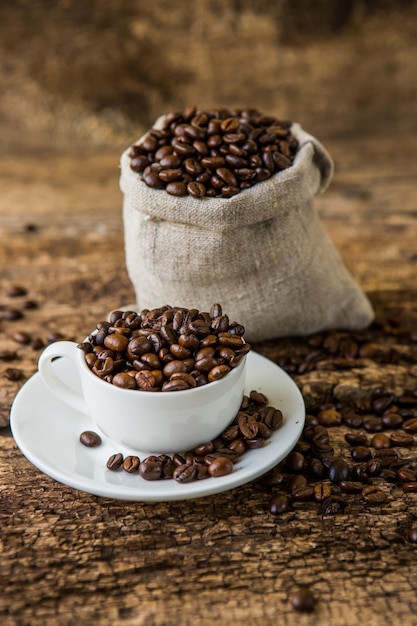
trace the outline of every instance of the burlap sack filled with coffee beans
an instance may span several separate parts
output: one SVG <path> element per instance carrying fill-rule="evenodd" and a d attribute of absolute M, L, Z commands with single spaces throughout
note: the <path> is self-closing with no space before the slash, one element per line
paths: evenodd
<path fill-rule="evenodd" d="M 327 187 L 333 172 L 332 160 L 320 142 L 306 132 L 296 123 L 290 129 L 300 143 L 293 164 L 270 178 L 229 198 L 213 198 L 173 197 L 164 190 L 150 189 L 130 167 L 129 149 L 122 154 L 120 187 L 124 195 L 123 212 L 127 269 L 136 294 L 138 309 L 159 307 L 165 304 L 208 310 L 214 302 L 220 303 L 229 317 L 245 326 L 247 339 L 253 342 L 270 338 L 306 334 L 329 329 L 359 329 L 367 326 L 373 319 L 373 312 L 369 301 L 348 272 L 324 229 L 312 204 L 313 198 Z M 161 128 L 161 118 L 154 126 Z"/>

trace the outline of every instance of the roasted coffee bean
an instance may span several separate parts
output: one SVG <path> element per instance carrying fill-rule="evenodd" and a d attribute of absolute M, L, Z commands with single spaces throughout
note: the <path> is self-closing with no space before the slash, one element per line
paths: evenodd
<path fill-rule="evenodd" d="M 407 482 L 403 483 L 402 487 L 404 492 L 409 493 L 417 493 L 417 482 L 415 481 L 411 481 L 413 482 Z"/>
<path fill-rule="evenodd" d="M 275 467 L 262 476 L 261 477 L 258 482 L 265 486 L 276 486 L 281 484 L 284 480 L 284 476 L 279 467 Z"/>
<path fill-rule="evenodd" d="M 92 431 L 85 431 L 80 434 L 80 435 L 79 439 L 82 444 L 87 447 L 97 447 L 102 444 L 100 443 L 102 442 L 101 438 L 96 432 Z"/>
<path fill-rule="evenodd" d="M 302 486 L 298 486 L 293 489 L 291 494 L 294 501 L 300 501 L 304 502 L 313 500 L 315 497 L 315 493 L 314 488 L 310 485 L 306 485 Z"/>
<path fill-rule="evenodd" d="M 378 459 L 382 467 L 389 467 L 393 463 L 397 461 L 398 457 L 398 453 L 393 449 L 380 449 L 375 451 L 375 458 Z"/>
<path fill-rule="evenodd" d="M 320 509 L 320 513 L 323 515 L 335 515 L 341 513 L 343 513 L 347 503 L 341 496 L 332 495 L 325 499 L 322 503 Z"/>
<path fill-rule="evenodd" d="M 254 390 L 252 390 L 249 395 L 249 399 L 256 404 L 262 406 L 266 406 L 268 403 L 268 399 L 266 395 L 258 391 Z"/>
<path fill-rule="evenodd" d="M 407 540 L 411 543 L 417 543 L 417 527 L 412 526 L 407 532 L 406 535 Z"/>
<path fill-rule="evenodd" d="M 9 297 L 19 297 L 27 295 L 27 290 L 24 286 L 18 285 L 11 285 L 7 290 L 6 292 Z"/>
<path fill-rule="evenodd" d="M 376 449 L 379 449 L 388 448 L 391 446 L 390 437 L 383 433 L 381 433 L 373 436 L 371 440 L 371 446 Z"/>
<path fill-rule="evenodd" d="M 345 436 L 345 440 L 349 445 L 354 446 L 367 446 L 369 445 L 367 436 L 365 434 L 357 433 L 346 433 Z"/>
<path fill-rule="evenodd" d="M 218 365 L 214 365 L 214 367 L 212 367 L 208 373 L 208 380 L 209 382 L 213 382 L 222 378 L 229 372 L 231 368 L 228 365 L 222 364 Z M 196 366 L 197 368 L 197 363 Z"/>
<path fill-rule="evenodd" d="M 127 389 L 138 389 L 135 378 L 126 372 L 119 372 L 113 377 L 112 382 L 116 386 Z"/>
<path fill-rule="evenodd" d="M 285 466 L 288 471 L 293 472 L 300 472 L 303 470 L 305 462 L 305 458 L 300 452 L 292 451 L 287 457 L 285 461 Z"/>
<path fill-rule="evenodd" d="M 256 449 L 261 448 L 264 444 L 265 439 L 261 437 L 255 437 L 257 438 L 245 439 L 245 443 L 248 449 Z"/>
<path fill-rule="evenodd" d="M 317 416 L 320 425 L 327 427 L 336 426 L 341 424 L 342 420 L 342 415 L 337 411 L 333 409 L 328 409 L 319 412 Z"/>
<path fill-rule="evenodd" d="M 291 502 L 288 496 L 284 493 L 276 493 L 272 498 L 270 502 L 269 507 L 270 512 L 274 515 L 279 515 L 288 512 L 291 508 Z"/>
<path fill-rule="evenodd" d="M 370 477 L 375 477 L 380 475 L 383 466 L 380 460 L 376 458 L 371 458 L 366 464 L 366 474 Z"/>
<path fill-rule="evenodd" d="M 0 353 L 0 360 L 7 361 L 12 361 L 18 358 L 17 352 L 13 350 L 1 350 Z"/>
<path fill-rule="evenodd" d="M 122 466 L 125 471 L 129 473 L 134 473 L 138 472 L 140 465 L 140 458 L 134 455 L 128 455 L 124 460 Z"/>
<path fill-rule="evenodd" d="M 291 599 L 291 604 L 294 609 L 300 612 L 310 612 L 314 611 L 315 605 L 315 598 L 310 588 L 306 587 L 301 587 L 292 594 Z"/>
<path fill-rule="evenodd" d="M 353 467 L 351 471 L 352 476 L 352 480 L 361 482 L 362 483 L 366 483 L 369 481 L 369 477 L 366 464 L 362 463 L 359 463 Z M 379 463 L 378 466 L 378 471 L 381 471 L 381 467 Z"/>
<path fill-rule="evenodd" d="M 24 331 L 18 331 L 14 333 L 13 334 L 13 340 L 18 343 L 23 345 L 27 345 L 31 343 L 32 339 L 31 335 L 28 333 Z"/>
<path fill-rule="evenodd" d="M 339 486 L 342 492 L 349 494 L 359 494 L 361 493 L 363 488 L 363 484 L 361 482 L 355 481 L 343 480 L 339 482 Z"/>
<path fill-rule="evenodd" d="M 194 449 L 195 454 L 199 456 L 203 456 L 212 453 L 214 450 L 214 445 L 212 441 L 203 444 L 201 444 Z"/>
<path fill-rule="evenodd" d="M 23 317 L 23 313 L 17 309 L 9 308 L 10 309 L 5 309 L 2 314 L 3 319 L 8 321 L 12 321 L 21 320 Z"/>
<path fill-rule="evenodd" d="M 314 499 L 319 502 L 322 502 L 331 496 L 332 492 L 331 486 L 329 484 L 325 483 L 316 483 L 314 486 Z"/>
<path fill-rule="evenodd" d="M 385 492 L 379 488 L 373 485 L 368 485 L 363 487 L 362 494 L 363 498 L 367 504 L 374 505 L 382 504 L 387 501 L 387 496 Z"/>
<path fill-rule="evenodd" d="M 175 469 L 173 475 L 174 480 L 180 483 L 188 483 L 196 480 L 199 472 L 198 467 L 194 464 L 184 464 L 182 465 L 178 465 Z"/>
<path fill-rule="evenodd" d="M 237 455 L 240 456 L 245 452 L 247 444 L 247 440 L 245 440 L 242 438 L 238 438 L 229 443 L 228 448 Z"/>
<path fill-rule="evenodd" d="M 19 368 L 7 368 L 4 372 L 3 376 L 7 379 L 11 381 L 18 381 L 22 379 L 23 377 L 23 371 Z"/>
<path fill-rule="evenodd" d="M 397 469 L 396 474 L 400 481 L 404 483 L 409 482 L 415 482 L 417 479 L 417 473 L 411 469 L 406 467 L 402 468 Z"/>
<path fill-rule="evenodd" d="M 237 422 L 241 433 L 247 439 L 251 439 L 255 438 L 258 432 L 258 425 L 256 419 L 251 415 L 247 413 L 242 412 L 238 414 Z"/>
<path fill-rule="evenodd" d="M 115 471 L 122 467 L 124 460 L 123 455 L 120 453 L 116 453 L 109 457 L 109 458 L 106 465 L 109 470 Z"/>
<path fill-rule="evenodd" d="M 205 464 L 209 465 L 215 460 L 219 458 L 227 458 L 233 462 L 237 460 L 239 455 L 235 451 L 230 448 L 224 448 L 220 447 L 222 448 L 215 449 L 215 451 L 204 456 Z"/>
<path fill-rule="evenodd" d="M 402 428 L 405 432 L 410 434 L 417 433 L 417 417 L 405 420 L 402 424 Z"/>
<path fill-rule="evenodd" d="M 149 456 L 142 461 L 139 466 L 139 472 L 140 476 L 146 480 L 151 481 L 159 480 L 162 476 L 163 464 L 160 458 L 153 456 Z"/>
<path fill-rule="evenodd" d="M 311 458 L 308 465 L 309 470 L 315 477 L 320 478 L 320 479 L 324 477 L 326 473 L 326 469 L 323 464 L 321 460 L 317 458 Z"/>
<path fill-rule="evenodd" d="M 336 458 L 331 464 L 328 470 L 329 478 L 333 483 L 340 483 L 340 481 L 345 480 L 349 477 L 349 468 L 347 462 L 340 458 Z"/>
<path fill-rule="evenodd" d="M 391 429 L 395 429 L 401 427 L 401 426 L 403 422 L 403 418 L 400 414 L 396 413 L 387 413 L 382 416 L 381 420 L 384 427 L 384 428 Z"/>
<path fill-rule="evenodd" d="M 383 426 L 381 418 L 368 416 L 363 419 L 363 425 L 366 431 L 370 433 L 375 433 L 380 432 L 383 430 Z"/>
<path fill-rule="evenodd" d="M 411 447 L 414 443 L 414 437 L 410 434 L 397 432 L 393 432 L 389 437 L 391 445 L 399 447 Z"/>
<path fill-rule="evenodd" d="M 360 462 L 364 462 L 369 460 L 372 456 L 372 452 L 370 448 L 368 447 L 358 445 L 358 446 L 353 447 L 351 450 L 351 455 L 353 460 Z"/>
<path fill-rule="evenodd" d="M 223 457 L 218 457 L 211 462 L 208 466 L 208 472 L 211 476 L 215 477 L 219 477 L 224 476 L 230 474 L 233 470 L 233 462 L 229 458 Z"/>

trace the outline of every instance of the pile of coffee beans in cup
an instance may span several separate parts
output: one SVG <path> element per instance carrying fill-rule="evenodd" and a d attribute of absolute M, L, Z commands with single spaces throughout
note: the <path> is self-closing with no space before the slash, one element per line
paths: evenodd
<path fill-rule="evenodd" d="M 162 128 L 151 128 L 129 151 L 131 169 L 140 174 L 145 184 L 153 189 L 162 190 L 173 196 L 191 196 L 195 198 L 214 197 L 229 198 L 291 166 L 299 144 L 291 131 L 291 122 L 283 121 L 250 108 L 234 110 L 221 109 L 209 110 L 199 110 L 193 105 L 180 112 L 171 112 L 165 115 Z"/>
<path fill-rule="evenodd" d="M 109 321 L 98 322 L 96 330 L 78 347 L 84 352 L 86 363 L 93 373 L 103 380 L 121 388 L 153 392 L 162 392 L 187 390 L 219 380 L 239 364 L 241 360 L 250 350 L 250 345 L 244 339 L 245 327 L 237 322 L 231 322 L 219 304 L 213 304 L 208 312 L 180 307 L 165 306 L 151 310 L 145 309 L 139 312 L 131 311 L 113 311 Z"/>
<path fill-rule="evenodd" d="M 284 418 L 281 410 L 270 405 L 266 395 L 253 389 L 249 395 L 244 396 L 239 410 L 230 426 L 215 439 L 211 441 L 203 443 L 192 450 L 177 453 L 173 455 L 151 455 L 141 459 L 135 455 L 124 456 L 120 451 L 115 453 L 107 460 L 107 468 L 112 471 L 122 470 L 131 474 L 139 474 L 144 480 L 153 481 L 167 479 L 173 479 L 177 482 L 184 484 L 212 477 L 221 477 L 229 474 L 233 471 L 234 465 L 248 450 L 261 448 L 272 433 L 280 428 Z M 86 431 L 80 434 L 80 442 L 87 447 L 95 447 L 101 445 L 101 439 L 98 434 L 90 431 Z"/>

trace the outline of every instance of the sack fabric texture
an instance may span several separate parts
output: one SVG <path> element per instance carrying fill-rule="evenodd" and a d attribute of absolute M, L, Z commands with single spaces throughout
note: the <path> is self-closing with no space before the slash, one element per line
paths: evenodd
<path fill-rule="evenodd" d="M 360 329 L 368 326 L 374 317 L 370 302 L 348 271 L 325 230 L 313 205 L 314 195 L 324 192 L 334 172 L 332 159 L 321 143 L 303 130 L 299 124 L 293 124 L 291 130 L 300 143 L 294 162 L 290 167 L 228 199 L 214 198 L 173 197 L 165 191 L 150 189 L 130 167 L 129 149 L 122 154 L 120 186 L 124 196 L 123 213 L 127 270 L 135 291 L 138 310 L 156 308 L 166 304 L 208 311 L 213 303 L 219 303 L 230 319 L 244 325 L 246 329 L 245 337 L 252 342 L 278 337 L 304 335 L 331 329 Z M 162 121 L 161 117 L 154 125 L 160 129 Z"/>

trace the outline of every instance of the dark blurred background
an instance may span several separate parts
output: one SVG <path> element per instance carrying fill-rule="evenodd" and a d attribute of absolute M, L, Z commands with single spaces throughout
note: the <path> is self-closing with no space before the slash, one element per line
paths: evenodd
<path fill-rule="evenodd" d="M 417 129 L 417 0 L 175 0 L 87 0 L 1 0 L 0 5 L 0 112 L 1 152 L 6 153 L 40 150 L 61 151 L 109 149 L 118 151 L 138 137 L 161 113 L 193 103 L 201 108 L 223 106 L 256 106 L 264 112 L 301 122 L 305 129 L 323 139 L 362 133 L 412 133 Z"/>

